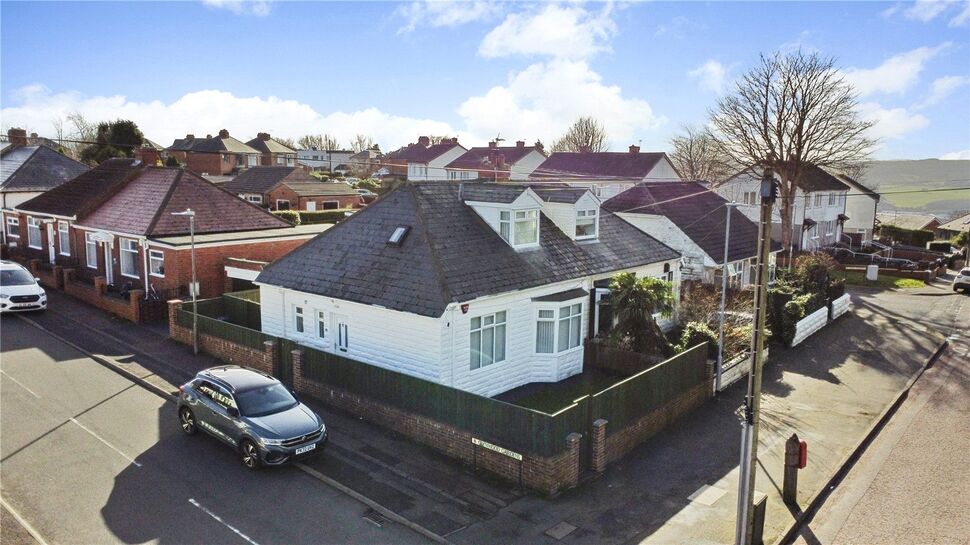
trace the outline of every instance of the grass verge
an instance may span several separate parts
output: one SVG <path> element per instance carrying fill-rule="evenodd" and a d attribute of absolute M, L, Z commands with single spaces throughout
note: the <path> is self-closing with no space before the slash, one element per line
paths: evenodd
<path fill-rule="evenodd" d="M 884 274 L 880 274 L 877 281 L 870 281 L 866 280 L 864 271 L 832 271 L 833 276 L 840 277 L 844 279 L 847 285 L 871 287 L 886 289 L 905 289 L 920 288 L 926 285 L 924 281 L 916 279 L 903 278 L 895 277 Z"/>

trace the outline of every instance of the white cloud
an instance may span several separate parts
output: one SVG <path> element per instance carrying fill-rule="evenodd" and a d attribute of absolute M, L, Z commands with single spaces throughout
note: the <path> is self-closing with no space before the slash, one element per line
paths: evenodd
<path fill-rule="evenodd" d="M 395 14 L 405 20 L 405 24 L 397 30 L 399 34 L 413 31 L 420 26 L 429 26 L 434 28 L 459 26 L 477 21 L 491 19 L 502 13 L 502 4 L 481 0 L 452 1 L 432 0 L 422 0 L 401 5 L 395 10 Z"/>
<path fill-rule="evenodd" d="M 684 39 L 706 30 L 707 26 L 703 23 L 697 22 L 682 16 L 676 16 L 667 23 L 659 24 L 654 33 L 654 37 L 660 38 L 660 37 L 676 39 Z"/>
<path fill-rule="evenodd" d="M 593 13 L 577 5 L 563 6 L 548 3 L 541 10 L 510 14 L 496 27 L 486 35 L 479 47 L 479 54 L 487 58 L 542 55 L 558 58 L 581 59 L 589 57 L 598 52 L 611 51 L 609 40 L 618 30 L 611 17 L 611 7 L 608 3 L 600 12 Z"/>
<path fill-rule="evenodd" d="M 464 119 L 466 130 L 481 139 L 489 138 L 500 132 L 510 138 L 541 139 L 548 144 L 562 133 L 576 118 L 586 115 L 593 116 L 602 122 L 614 144 L 625 144 L 663 124 L 666 120 L 656 115 L 646 101 L 623 96 L 621 87 L 605 85 L 600 75 L 591 69 L 586 62 L 558 59 L 543 63 L 536 63 L 519 72 L 512 73 L 506 85 L 493 87 L 482 95 L 469 98 L 458 109 L 459 115 Z"/>
<path fill-rule="evenodd" d="M 929 125 L 929 120 L 921 114 L 912 113 L 904 108 L 885 108 L 873 102 L 859 104 L 859 112 L 862 118 L 874 121 L 875 125 L 870 129 L 869 136 L 881 140 L 898 139 L 909 133 L 923 128 Z"/>
<path fill-rule="evenodd" d="M 944 154 L 939 157 L 940 159 L 945 160 L 970 160 L 970 148 L 965 150 L 957 151 Z"/>
<path fill-rule="evenodd" d="M 889 18 L 901 12 L 905 18 L 925 23 L 935 20 L 942 15 L 953 13 L 953 8 L 960 9 L 959 13 L 949 19 L 948 26 L 955 27 L 966 25 L 970 18 L 970 4 L 965 0 L 916 0 L 916 2 L 898 3 L 880 12 L 883 17 Z"/>
<path fill-rule="evenodd" d="M 917 106 L 920 108 L 924 108 L 942 101 L 948 97 L 955 91 L 965 85 L 970 84 L 970 78 L 963 76 L 946 76 L 937 79 L 933 82 L 928 96 Z"/>
<path fill-rule="evenodd" d="M 955 27 L 966 26 L 970 20 L 970 2 L 966 2 L 962 11 L 951 19 L 948 23 L 948 27 Z"/>
<path fill-rule="evenodd" d="M 701 88 L 718 93 L 722 92 L 727 82 L 727 68 L 716 60 L 710 59 L 698 67 L 688 72 L 688 76 L 697 80 Z"/>
<path fill-rule="evenodd" d="M 202 0 L 202 3 L 210 8 L 227 10 L 238 15 L 242 15 L 267 16 L 271 12 L 273 0 Z"/>
<path fill-rule="evenodd" d="M 891 57 L 878 66 L 870 69 L 850 68 L 844 71 L 846 78 L 861 96 L 866 96 L 878 93 L 894 93 L 901 94 L 917 83 L 925 64 L 932 59 L 942 51 L 951 45 L 947 42 L 935 47 L 922 47 Z"/>
<path fill-rule="evenodd" d="M 934 19 L 949 8 L 953 3 L 940 0 L 917 0 L 912 6 L 904 12 L 907 18 L 917 20 L 923 22 L 928 22 Z"/>
<path fill-rule="evenodd" d="M 348 142 L 357 133 L 372 135 L 385 149 L 392 149 L 412 141 L 420 134 L 456 134 L 455 129 L 445 122 L 394 115 L 372 108 L 350 112 L 338 111 L 324 114 L 301 102 L 274 97 L 238 97 L 229 92 L 217 90 L 204 90 L 188 93 L 171 103 L 159 101 L 134 102 L 121 95 L 107 96 L 84 96 L 76 92 L 54 93 L 42 85 L 31 85 L 13 92 L 13 106 L 4 106 L 0 112 L 6 126 L 23 126 L 43 134 L 49 134 L 52 121 L 77 110 L 92 122 L 121 118 L 135 121 L 148 138 L 164 145 L 189 133 L 199 136 L 216 133 L 224 127 L 234 136 L 245 142 L 262 130 L 278 136 L 297 138 L 303 134 L 328 132 L 343 142 Z"/>

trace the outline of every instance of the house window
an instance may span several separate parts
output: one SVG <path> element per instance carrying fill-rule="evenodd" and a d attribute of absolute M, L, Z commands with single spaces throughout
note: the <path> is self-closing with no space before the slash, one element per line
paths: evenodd
<path fill-rule="evenodd" d="M 500 216 L 499 223 L 500 229 L 499 229 L 501 237 L 508 242 L 511 242 L 511 211 L 501 211 Z"/>
<path fill-rule="evenodd" d="M 224 163 L 228 163 L 229 161 L 229 157 L 231 157 L 227 154 L 223 154 L 222 157 L 222 159 Z"/>
<path fill-rule="evenodd" d="M 576 228 L 576 239 L 582 239 L 595 238 L 597 235 L 597 209 L 591 209 L 589 210 L 581 210 L 577 211 Z"/>
<path fill-rule="evenodd" d="M 325 339 L 326 335 L 325 311 L 317 311 L 317 331 L 319 339 Z"/>
<path fill-rule="evenodd" d="M 295 306 L 294 308 L 295 328 L 298 333 L 304 333 L 304 319 L 303 308 L 299 306 Z"/>
<path fill-rule="evenodd" d="M 59 253 L 66 256 L 70 256 L 70 249 L 69 226 L 67 222 L 58 222 L 58 233 Z"/>
<path fill-rule="evenodd" d="M 498 362 L 504 361 L 506 348 L 506 312 L 502 311 L 494 314 L 472 318 L 470 324 L 470 368 L 474 370 Z"/>
<path fill-rule="evenodd" d="M 6 221 L 7 227 L 7 232 L 8 236 L 16 238 L 20 238 L 20 227 L 19 218 L 15 217 L 8 217 Z"/>
<path fill-rule="evenodd" d="M 819 193 L 815 195 L 814 200 L 814 206 L 817 207 L 821 207 L 822 205 L 822 199 L 823 195 Z"/>
<path fill-rule="evenodd" d="M 673 272 L 669 263 L 664 264 L 663 273 L 658 278 L 667 282 L 673 282 Z"/>
<path fill-rule="evenodd" d="M 282 156 L 278 156 L 277 155 L 276 160 L 277 165 L 285 165 L 286 158 Z"/>
<path fill-rule="evenodd" d="M 137 270 L 138 250 L 137 241 L 132 239 L 121 239 L 120 258 L 121 275 L 125 276 L 138 278 Z"/>
<path fill-rule="evenodd" d="M 164 253 L 159 250 L 149 250 L 149 271 L 152 276 L 164 277 Z"/>
<path fill-rule="evenodd" d="M 837 194 L 834 193 L 830 193 L 828 197 L 828 205 L 832 206 L 837 204 Z"/>
<path fill-rule="evenodd" d="M 250 167 L 257 166 L 258 159 L 256 155 L 247 155 L 248 161 L 248 166 Z"/>
<path fill-rule="evenodd" d="M 555 310 L 539 310 L 537 318 L 536 341 L 536 353 L 553 353 L 555 350 L 555 333 L 556 329 L 555 316 Z"/>
<path fill-rule="evenodd" d="M 515 211 L 514 232 L 514 246 L 534 244 L 538 242 L 539 231 L 538 210 L 527 210 L 523 211 Z"/>
<path fill-rule="evenodd" d="M 27 221 L 28 229 L 28 245 L 30 248 L 39 249 L 41 248 L 41 239 L 40 220 L 33 217 L 28 217 Z"/>
<path fill-rule="evenodd" d="M 290 203 L 288 200 L 278 199 L 277 198 L 276 205 L 277 210 L 290 210 Z"/>
<path fill-rule="evenodd" d="M 323 210 L 338 209 L 339 207 L 339 201 L 324 201 L 323 204 Z"/>
<path fill-rule="evenodd" d="M 247 201 L 253 203 L 261 204 L 262 202 L 262 196 L 260 195 L 247 195 L 246 198 Z"/>
<path fill-rule="evenodd" d="M 582 312 L 582 305 L 578 303 L 576 304 L 560 307 L 559 312 L 558 343 L 558 351 L 562 351 L 577 347 L 580 343 Z"/>
<path fill-rule="evenodd" d="M 85 255 L 87 267 L 95 269 L 98 269 L 97 246 L 97 242 L 95 241 L 93 233 L 87 232 L 85 235 Z"/>

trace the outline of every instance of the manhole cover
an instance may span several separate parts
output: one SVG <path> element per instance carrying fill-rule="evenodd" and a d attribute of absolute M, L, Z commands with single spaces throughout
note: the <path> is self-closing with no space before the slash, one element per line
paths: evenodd
<path fill-rule="evenodd" d="M 557 540 L 561 540 L 578 528 L 564 521 L 563 521 L 546 530 L 545 534 Z"/>

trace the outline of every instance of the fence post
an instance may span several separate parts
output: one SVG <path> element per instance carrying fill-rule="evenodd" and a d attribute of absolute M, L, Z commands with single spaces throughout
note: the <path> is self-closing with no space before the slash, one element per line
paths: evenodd
<path fill-rule="evenodd" d="M 64 286 L 63 267 L 59 265 L 55 265 L 53 268 L 53 273 L 54 289 L 64 290 Z"/>
<path fill-rule="evenodd" d="M 568 459 L 569 463 L 568 472 L 563 484 L 565 488 L 572 488 L 578 485 L 580 472 L 580 453 L 582 434 L 573 432 L 566 437 L 568 452 Z"/>
<path fill-rule="evenodd" d="M 129 293 L 129 307 L 131 318 L 134 323 L 141 323 L 141 303 L 144 298 L 144 290 L 131 290 Z"/>
<path fill-rule="evenodd" d="M 107 290 L 107 285 L 106 278 L 102 276 L 94 277 L 94 283 L 95 289 L 99 297 L 100 296 L 104 296 Z"/>
<path fill-rule="evenodd" d="M 608 421 L 601 418 L 594 421 L 592 425 L 593 429 L 591 440 L 592 456 L 592 468 L 597 472 L 602 473 L 606 468 L 607 463 L 606 434 Z"/>
<path fill-rule="evenodd" d="M 177 311 L 181 309 L 183 301 L 179 299 L 172 299 L 167 302 L 168 306 L 169 337 L 174 339 L 179 340 L 175 333 L 177 325 Z M 71 270 L 65 270 L 65 277 L 69 271 L 74 272 Z"/>

